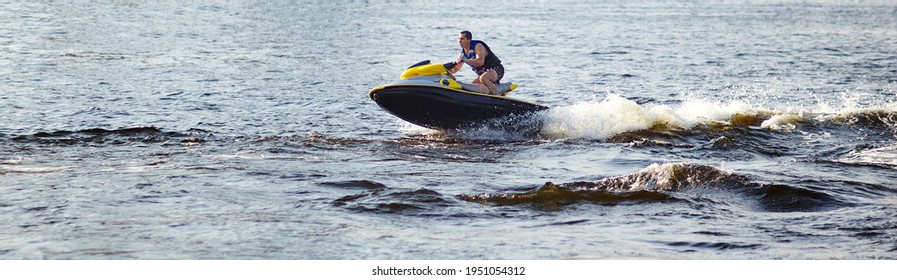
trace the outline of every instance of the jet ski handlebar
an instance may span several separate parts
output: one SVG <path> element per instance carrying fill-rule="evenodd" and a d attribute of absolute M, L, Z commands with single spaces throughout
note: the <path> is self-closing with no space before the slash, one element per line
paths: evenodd
<path fill-rule="evenodd" d="M 451 62 L 443 64 L 443 66 L 447 71 L 451 72 L 451 69 L 454 69 L 457 65 L 457 63 L 455 62 Z"/>

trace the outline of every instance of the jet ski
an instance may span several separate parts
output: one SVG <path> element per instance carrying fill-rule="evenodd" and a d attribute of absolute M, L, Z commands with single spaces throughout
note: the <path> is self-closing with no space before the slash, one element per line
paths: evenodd
<path fill-rule="evenodd" d="M 369 93 L 370 98 L 386 111 L 410 123 L 435 130 L 450 130 L 468 127 L 494 119 L 515 116 L 521 116 L 548 109 L 546 106 L 506 97 L 509 92 L 517 88 L 515 83 L 503 83 L 496 85 L 500 95 L 481 93 L 475 91 L 480 86 L 459 81 L 448 71 L 457 65 L 453 62 L 442 64 L 433 64 L 428 59 L 410 66 L 402 73 L 398 81 L 373 88 Z"/>

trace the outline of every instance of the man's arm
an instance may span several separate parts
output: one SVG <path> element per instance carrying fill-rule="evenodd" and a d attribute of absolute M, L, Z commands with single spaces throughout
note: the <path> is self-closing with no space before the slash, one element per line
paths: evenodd
<path fill-rule="evenodd" d="M 462 56 L 460 53 L 456 62 L 456 66 L 448 71 L 453 75 L 457 72 L 462 68 L 463 64 Z"/>
<path fill-rule="evenodd" d="M 481 44 L 477 44 L 474 48 L 475 54 L 476 52 L 476 57 L 473 59 L 469 59 L 465 61 L 469 64 L 470 64 L 475 67 L 480 67 L 484 64 L 485 58 L 488 54 L 488 52 L 485 47 Z"/>

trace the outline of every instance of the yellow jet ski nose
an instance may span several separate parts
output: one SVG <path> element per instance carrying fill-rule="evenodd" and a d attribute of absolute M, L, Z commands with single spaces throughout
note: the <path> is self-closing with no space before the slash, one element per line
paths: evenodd
<path fill-rule="evenodd" d="M 422 76 L 447 75 L 448 73 L 447 69 L 441 64 L 431 64 L 426 64 L 414 66 L 407 69 L 401 74 L 400 79 L 407 79 Z"/>

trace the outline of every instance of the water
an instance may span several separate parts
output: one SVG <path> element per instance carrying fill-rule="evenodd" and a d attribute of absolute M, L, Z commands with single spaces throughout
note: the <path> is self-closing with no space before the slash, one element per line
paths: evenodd
<path fill-rule="evenodd" d="M 607 258 L 712 259 L 897 259 L 897 48 L 897 5 L 865 1 L 553 2 L 494 3 L 491 11 L 466 9 L 475 3 L 391 2 L 324 2 L 304 3 L 132 4 L 8 3 L 0 10 L 0 259 L 596 259 Z M 512 96 L 549 106 L 539 136 L 518 135 L 489 126 L 443 133 L 415 127 L 388 114 L 367 97 L 368 89 L 395 80 L 404 68 L 420 60 L 451 61 L 457 53 L 457 32 L 467 29 L 489 43 L 506 65 L 506 79 L 522 85 Z M 458 77 L 471 80 L 474 74 L 465 68 Z"/>

